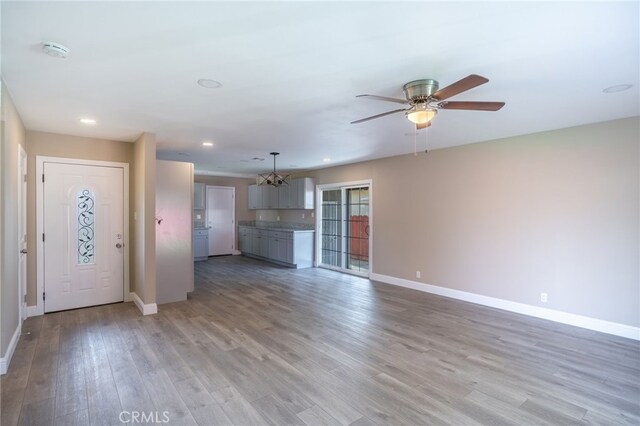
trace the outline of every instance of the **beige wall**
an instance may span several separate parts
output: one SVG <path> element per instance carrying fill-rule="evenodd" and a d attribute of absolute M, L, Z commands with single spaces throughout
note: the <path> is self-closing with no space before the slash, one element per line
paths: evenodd
<path fill-rule="evenodd" d="M 432 151 L 428 154 L 409 155 L 304 173 L 316 177 L 318 184 L 373 179 L 373 272 L 377 273 L 638 327 L 640 323 L 640 209 L 639 118 L 635 117 L 596 124 Z M 540 292 L 548 292 L 549 303 L 540 303 Z M 415 278 L 419 269 L 423 278 Z"/>
<path fill-rule="evenodd" d="M 136 293 L 145 304 L 156 304 L 156 291 L 155 232 L 156 150 L 155 135 L 145 133 L 135 142 L 133 155 L 134 161 L 133 198 L 132 209 L 133 221 L 135 228 L 132 248 L 133 258 L 131 272 L 131 291 Z"/>
<path fill-rule="evenodd" d="M 133 144 L 124 142 L 32 131 L 27 131 L 26 136 L 28 169 L 27 178 L 27 249 L 29 254 L 27 258 L 27 305 L 32 306 L 37 304 L 36 286 L 36 268 L 37 264 L 36 249 L 37 245 L 36 224 L 36 156 L 42 156 L 128 163 L 130 167 L 130 174 L 133 174 Z M 130 225 L 129 234 L 133 235 L 134 223 L 130 217 Z M 133 192 L 130 190 L 130 206 L 132 202 Z"/>
<path fill-rule="evenodd" d="M 0 356 L 4 357 L 10 342 L 19 324 L 18 289 L 18 268 L 19 260 L 18 245 L 19 241 L 18 232 L 18 149 L 19 145 L 25 146 L 25 129 L 4 82 L 0 82 L 1 88 L 1 103 L 0 119 L 2 128 L 0 146 L 0 159 L 1 171 L 0 188 L 2 201 L 0 205 L 0 330 Z"/>

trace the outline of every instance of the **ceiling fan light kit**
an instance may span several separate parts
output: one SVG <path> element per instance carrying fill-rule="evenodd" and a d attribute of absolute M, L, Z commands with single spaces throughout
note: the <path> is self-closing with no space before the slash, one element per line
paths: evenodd
<path fill-rule="evenodd" d="M 276 156 L 280 154 L 277 152 L 271 152 L 270 155 L 272 155 L 274 163 L 273 172 L 266 174 L 261 174 L 257 176 L 257 185 L 268 185 L 276 187 L 289 184 L 290 174 L 283 175 L 276 173 Z"/>
<path fill-rule="evenodd" d="M 416 107 L 406 113 L 408 119 L 412 122 L 416 124 L 425 124 L 431 121 L 435 117 L 437 113 L 437 109 L 428 107 L 427 103 L 423 103 L 416 105 Z"/>
<path fill-rule="evenodd" d="M 489 80 L 481 76 L 472 74 L 440 90 L 437 80 L 429 79 L 414 80 L 403 85 L 403 90 L 406 100 L 395 98 L 365 94 L 356 96 L 408 105 L 409 107 L 386 112 L 351 122 L 351 124 L 355 124 L 403 111 L 408 119 L 416 125 L 417 130 L 431 126 L 431 120 L 436 116 L 438 109 L 448 109 L 486 111 L 496 111 L 502 108 L 505 104 L 504 102 L 483 102 L 445 101 L 449 98 L 483 84 L 487 83 Z"/>

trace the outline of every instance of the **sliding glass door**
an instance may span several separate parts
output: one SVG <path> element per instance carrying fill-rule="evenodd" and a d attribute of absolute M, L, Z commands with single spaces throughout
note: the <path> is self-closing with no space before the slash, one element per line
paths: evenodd
<path fill-rule="evenodd" d="M 319 186 L 318 221 L 318 266 L 341 270 L 360 275 L 368 276 L 370 271 L 370 246 L 371 242 L 370 227 L 370 193 L 371 183 L 367 182 L 357 183 L 326 185 Z"/>

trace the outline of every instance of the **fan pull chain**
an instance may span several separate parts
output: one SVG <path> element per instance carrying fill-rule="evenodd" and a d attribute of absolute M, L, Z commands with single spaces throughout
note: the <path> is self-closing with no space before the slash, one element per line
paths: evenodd
<path fill-rule="evenodd" d="M 429 152 L 428 147 L 428 133 L 429 129 L 428 126 L 425 130 L 425 154 L 427 154 Z"/>
<path fill-rule="evenodd" d="M 414 129 L 414 156 L 417 156 L 417 129 Z"/>

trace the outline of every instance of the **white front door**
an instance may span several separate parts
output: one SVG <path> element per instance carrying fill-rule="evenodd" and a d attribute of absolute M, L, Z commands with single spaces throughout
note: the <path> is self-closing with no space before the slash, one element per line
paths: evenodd
<path fill-rule="evenodd" d="M 234 249 L 235 225 L 234 221 L 235 211 L 235 188 L 231 187 L 225 187 L 207 186 L 206 193 L 206 204 L 207 208 L 206 212 L 209 231 L 208 239 L 209 247 L 209 256 L 232 254 Z"/>
<path fill-rule="evenodd" d="M 43 195 L 44 283 L 44 311 L 49 312 L 123 301 L 124 291 L 124 168 L 114 167 L 45 162 L 43 167 L 44 175 Z"/>

